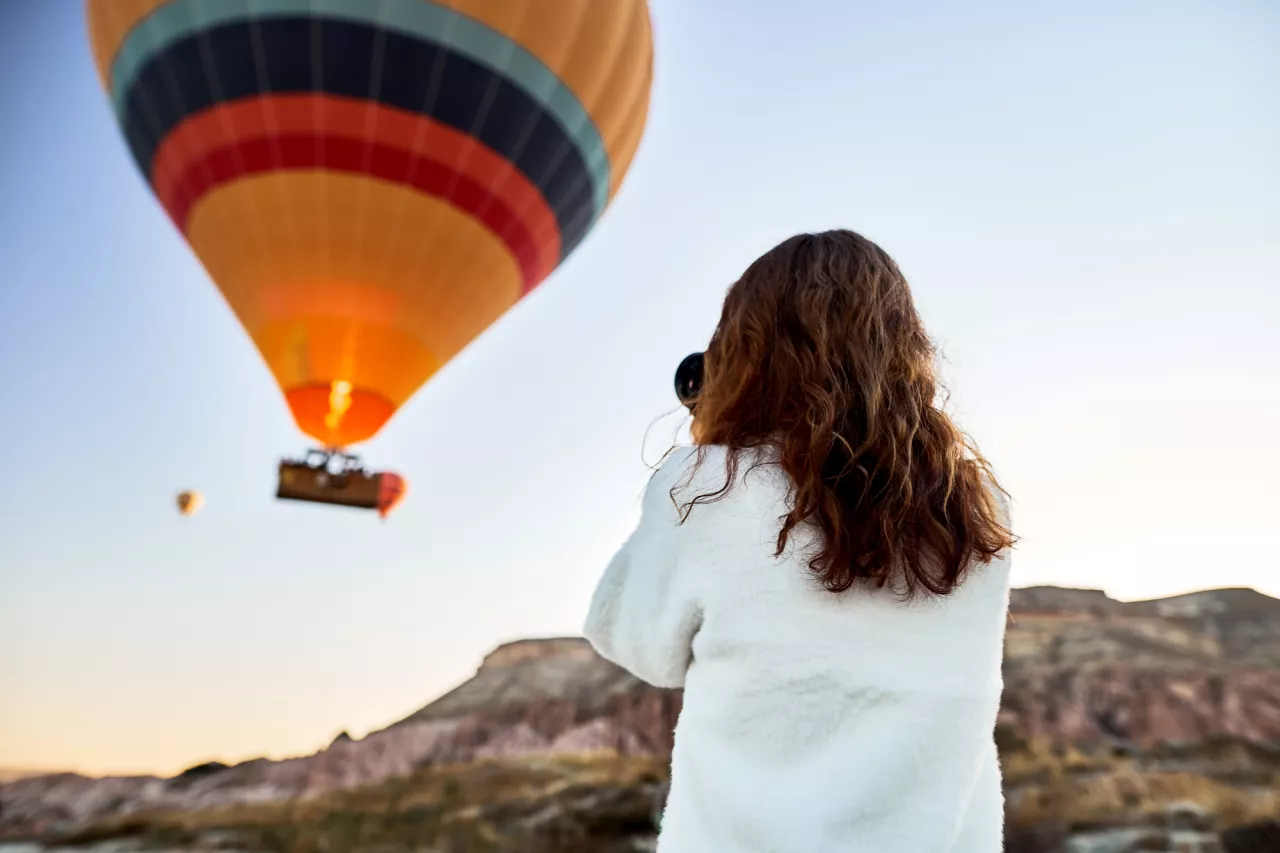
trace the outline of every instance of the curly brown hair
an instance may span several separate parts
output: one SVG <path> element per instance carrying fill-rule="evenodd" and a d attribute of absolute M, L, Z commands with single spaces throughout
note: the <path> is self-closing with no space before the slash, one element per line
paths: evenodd
<path fill-rule="evenodd" d="M 940 386 L 935 367 L 936 351 L 915 308 L 907 282 L 890 255 L 871 241 L 846 229 L 792 237 L 757 259 L 728 291 L 719 323 L 705 356 L 705 377 L 696 398 L 694 430 L 701 465 L 707 445 L 729 447 L 725 486 L 714 492 L 699 494 L 682 505 L 682 522 L 696 505 L 724 498 L 736 480 L 743 450 L 768 448 L 792 482 L 788 513 L 782 518 L 775 553 L 781 555 L 796 528 L 809 525 L 821 534 L 807 564 L 826 589 L 841 593 L 863 580 L 882 587 L 892 582 L 909 597 L 923 590 L 940 596 L 954 591 L 974 563 L 987 563 L 1016 541 L 1003 522 L 994 489 L 1002 491 L 984 457 L 938 405 Z"/>

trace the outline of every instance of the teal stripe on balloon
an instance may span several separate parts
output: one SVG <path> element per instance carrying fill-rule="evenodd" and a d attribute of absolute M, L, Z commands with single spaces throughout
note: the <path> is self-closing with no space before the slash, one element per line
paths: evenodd
<path fill-rule="evenodd" d="M 579 100 L 548 67 L 520 44 L 470 17 L 427 0 L 169 0 L 131 30 L 114 59 L 111 68 L 111 91 L 116 114 L 122 116 L 131 84 L 151 56 L 179 40 L 210 27 L 257 18 L 311 16 L 338 19 L 392 30 L 446 47 L 484 65 L 523 89 L 551 114 L 577 146 L 592 176 L 595 218 L 599 217 L 607 205 L 610 182 L 610 163 L 600 132 Z"/>

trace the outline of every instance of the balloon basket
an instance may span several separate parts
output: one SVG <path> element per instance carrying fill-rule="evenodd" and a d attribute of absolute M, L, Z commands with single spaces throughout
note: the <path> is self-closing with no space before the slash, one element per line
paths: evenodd
<path fill-rule="evenodd" d="M 357 457 L 337 449 L 312 449 L 301 459 L 288 459 L 280 461 L 277 494 L 277 499 L 343 506 L 376 511 L 384 518 L 399 500 L 405 491 L 403 479 L 396 474 L 371 472 L 364 468 Z"/>

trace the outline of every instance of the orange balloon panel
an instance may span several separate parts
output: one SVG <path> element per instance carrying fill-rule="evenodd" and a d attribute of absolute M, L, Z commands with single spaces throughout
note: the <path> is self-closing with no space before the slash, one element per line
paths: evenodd
<path fill-rule="evenodd" d="M 652 77 L 652 37 L 646 0 L 175 0 L 87 0 L 90 35 L 97 64 L 130 150 L 161 201 L 264 356 L 300 428 L 326 445 L 340 447 L 371 437 L 430 376 L 554 270 L 589 233 L 620 186 L 644 131 Z"/>
<path fill-rule="evenodd" d="M 258 347 L 285 393 L 300 429 L 329 446 L 340 447 L 370 438 L 424 381 L 521 297 L 522 277 L 516 258 L 488 228 L 440 199 L 362 176 L 317 172 L 277 172 L 239 181 L 207 194 L 191 213 L 188 239 Z M 344 411 L 304 404 L 319 386 L 325 399 L 341 381 L 353 386 L 352 405 Z"/>

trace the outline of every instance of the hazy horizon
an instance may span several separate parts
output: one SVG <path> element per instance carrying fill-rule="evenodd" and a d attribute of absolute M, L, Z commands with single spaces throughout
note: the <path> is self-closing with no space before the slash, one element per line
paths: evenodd
<path fill-rule="evenodd" d="M 206 755 L 172 767 L 149 770 L 137 768 L 124 772 L 114 772 L 108 769 L 94 772 L 59 767 L 6 765 L 0 767 L 0 782 L 9 781 L 15 778 L 68 772 L 91 777 L 100 777 L 126 775 L 153 775 L 161 777 L 171 777 L 185 770 L 207 762 L 218 762 L 230 765 L 257 758 L 277 760 L 310 755 L 325 748 L 343 733 L 356 740 L 401 721 L 421 708 L 437 700 L 468 679 L 468 675 L 457 683 L 445 687 L 435 695 L 426 698 L 415 707 L 382 724 L 375 725 L 355 732 L 348 726 L 337 727 L 331 736 L 320 741 L 313 748 L 287 754 L 264 753 L 257 755 L 246 755 L 231 759 L 216 755 Z M 512 639 L 505 642 L 518 642 L 522 640 L 543 640 L 575 638 L 581 635 L 549 634 Z M 1193 595 L 1198 593 L 1244 589 L 1266 595 L 1250 587 L 1208 587 L 1179 595 Z M 1056 587 L 1054 588 L 1099 592 L 1103 590 L 1074 587 Z M 1116 599 L 1128 602 L 1155 600 L 1178 596 L 1166 596 L 1153 599 Z M 479 666 L 483 657 L 494 649 L 488 649 L 478 655 L 475 664 Z"/>

